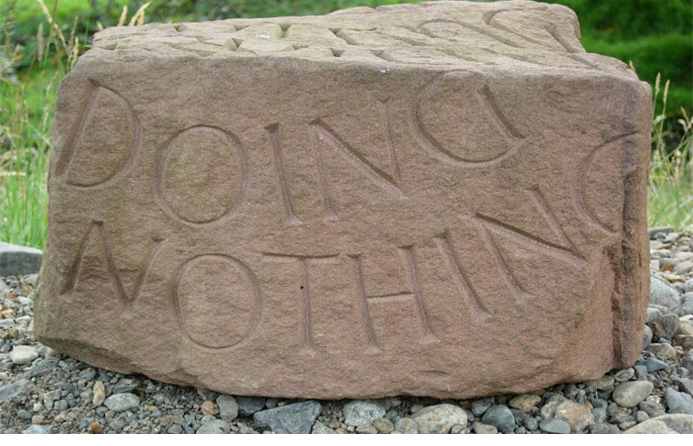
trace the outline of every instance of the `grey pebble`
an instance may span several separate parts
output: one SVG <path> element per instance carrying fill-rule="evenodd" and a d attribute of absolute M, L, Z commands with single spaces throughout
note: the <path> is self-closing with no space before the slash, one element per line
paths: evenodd
<path fill-rule="evenodd" d="M 336 432 L 332 429 L 319 422 L 316 422 L 313 427 L 311 433 L 312 434 L 324 435 L 325 434 L 336 434 Z"/>
<path fill-rule="evenodd" d="M 602 423 L 607 420 L 606 408 L 594 408 L 593 410 L 592 408 L 592 413 L 594 420 L 595 423 L 600 424 L 598 423 Z"/>
<path fill-rule="evenodd" d="M 633 381 L 621 383 L 614 391 L 612 397 L 617 404 L 623 407 L 635 407 L 642 401 L 643 401 L 650 395 L 654 388 L 653 384 L 648 381 Z"/>
<path fill-rule="evenodd" d="M 612 424 L 608 423 L 595 423 L 590 426 L 590 432 L 593 434 L 619 434 L 621 433 L 620 429 L 616 426 Z"/>
<path fill-rule="evenodd" d="M 649 302 L 652 304 L 664 306 L 673 311 L 677 310 L 680 304 L 679 297 L 679 293 L 665 281 L 653 275 L 650 282 L 650 293 Z"/>
<path fill-rule="evenodd" d="M 394 431 L 395 429 L 394 425 L 392 421 L 386 418 L 380 418 L 375 420 L 374 420 L 372 424 L 379 432 L 384 434 L 388 434 Z"/>
<path fill-rule="evenodd" d="M 208 421 L 200 426 L 195 434 L 225 434 L 229 432 L 229 425 L 226 421 L 214 419 Z"/>
<path fill-rule="evenodd" d="M 646 366 L 642 365 L 635 365 L 634 368 L 636 374 L 636 378 L 639 380 L 647 380 L 648 374 L 648 370 Z"/>
<path fill-rule="evenodd" d="M 253 420 L 257 426 L 264 429 L 267 428 L 277 434 L 309 434 L 313 425 L 320 414 L 322 409 L 321 404 L 316 401 L 306 401 L 304 402 L 296 403 L 257 412 L 253 415 Z"/>
<path fill-rule="evenodd" d="M 570 425 L 566 422 L 562 420 L 554 418 L 551 418 L 542 420 L 539 424 L 539 428 L 543 431 L 547 433 L 556 434 L 569 434 L 571 430 Z"/>
<path fill-rule="evenodd" d="M 648 307 L 646 311 L 646 321 L 648 324 L 653 322 L 658 319 L 661 315 L 661 310 L 655 307 Z"/>
<path fill-rule="evenodd" d="M 481 434 L 479 435 L 490 434 L 497 434 L 498 432 L 497 428 L 494 426 L 478 422 L 477 422 L 473 424 L 473 430 L 475 434 Z"/>
<path fill-rule="evenodd" d="M 654 358 L 648 358 L 645 362 L 644 360 L 644 365 L 649 373 L 656 372 L 654 371 L 664 370 L 668 368 L 668 365 L 664 362 L 658 359 Z"/>
<path fill-rule="evenodd" d="M 38 273 L 41 267 L 43 252 L 38 249 L 11 244 L 10 243 L 0 242 L 0 270 L 4 276 L 23 276 Z"/>
<path fill-rule="evenodd" d="M 129 393 L 136 389 L 137 386 L 134 380 L 125 378 L 121 378 L 112 388 L 111 394 Z"/>
<path fill-rule="evenodd" d="M 266 398 L 259 397 L 236 396 L 235 399 L 238 405 L 239 409 L 239 413 L 243 416 L 249 416 L 263 409 L 265 404 Z"/>
<path fill-rule="evenodd" d="M 372 423 L 374 420 L 385 417 L 386 412 L 383 406 L 378 402 L 371 400 L 355 400 L 344 404 L 343 411 L 345 419 L 345 424 L 358 427 L 360 424 L 367 423 Z"/>
<path fill-rule="evenodd" d="M 683 284 L 683 289 L 684 293 L 693 292 L 693 278 L 689 279 Z"/>
<path fill-rule="evenodd" d="M 424 434 L 440 433 L 447 430 L 451 429 L 453 425 L 458 424 L 466 426 L 467 422 L 467 415 L 464 409 L 459 406 L 450 404 L 440 404 L 426 407 L 413 414 L 411 418 L 416 421 L 419 433 Z M 513 419 L 513 428 L 514 426 L 514 417 Z"/>
<path fill-rule="evenodd" d="M 650 419 L 649 415 L 645 411 L 639 410 L 636 414 L 636 421 L 637 423 L 641 423 Z"/>
<path fill-rule="evenodd" d="M 54 409 L 58 411 L 58 412 L 62 412 L 68 409 L 69 405 L 67 401 L 65 400 L 57 400 L 59 401 L 55 401 L 53 405 Z"/>
<path fill-rule="evenodd" d="M 418 427 L 415 420 L 410 418 L 404 417 L 395 422 L 395 431 L 405 434 L 418 434 Z"/>
<path fill-rule="evenodd" d="M 645 325 L 643 333 L 643 350 L 646 350 L 650 345 L 653 339 L 653 333 L 651 329 L 648 325 Z"/>
<path fill-rule="evenodd" d="M 658 317 L 655 321 L 650 324 L 652 328 L 654 333 L 661 337 L 668 339 L 672 339 L 676 335 L 680 329 L 680 322 L 679 318 L 677 314 L 665 314 Z"/>
<path fill-rule="evenodd" d="M 37 348 L 33 346 L 24 345 L 20 345 L 13 348 L 13 349 L 9 354 L 9 358 L 13 364 L 18 365 L 23 365 L 28 363 L 34 360 L 39 356 Z"/>
<path fill-rule="evenodd" d="M 693 415 L 693 397 L 690 395 L 676 391 L 668 387 L 665 392 L 665 401 L 669 409 L 667 413 L 680 414 L 686 414 Z"/>
<path fill-rule="evenodd" d="M 693 376 L 693 356 L 687 355 L 682 359 L 682 364 L 684 368 L 686 368 L 689 372 L 690 376 Z"/>
<path fill-rule="evenodd" d="M 693 380 L 685 378 L 674 378 L 673 381 L 678 387 L 680 391 L 687 393 L 689 395 L 693 396 Z"/>
<path fill-rule="evenodd" d="M 51 434 L 50 428 L 47 427 L 42 425 L 31 425 L 26 429 L 22 431 L 22 434 Z"/>
<path fill-rule="evenodd" d="M 239 406 L 236 400 L 233 396 L 227 395 L 222 394 L 217 397 L 216 402 L 219 408 L 220 414 L 220 419 L 230 422 L 234 420 L 238 417 L 239 411 Z"/>
<path fill-rule="evenodd" d="M 511 433 L 515 430 L 515 419 L 512 413 L 508 407 L 503 405 L 497 405 L 489 408 L 484 414 L 482 418 L 482 422 L 496 427 L 501 432 L 506 434 Z"/>
<path fill-rule="evenodd" d="M 536 431 L 539 427 L 539 421 L 537 418 L 531 417 L 526 418 L 523 423 L 527 430 L 532 431 Z"/>
<path fill-rule="evenodd" d="M 478 417 L 484 414 L 484 412 L 490 408 L 493 404 L 493 398 L 482 398 L 476 400 L 472 402 L 471 407 L 471 411 L 474 416 Z"/>
<path fill-rule="evenodd" d="M 649 418 L 654 418 L 665 414 L 665 411 L 656 403 L 648 401 L 642 401 L 638 406 L 640 410 L 648 414 Z"/>
<path fill-rule="evenodd" d="M 278 407 L 279 399 L 277 398 L 267 398 L 265 402 L 265 406 L 267 409 L 271 409 L 277 407 Z"/>
<path fill-rule="evenodd" d="M 690 289 L 686 293 L 681 296 L 681 300 L 682 304 L 679 313 L 680 315 L 693 314 L 693 293 Z M 693 282 L 693 278 L 686 283 Z"/>
<path fill-rule="evenodd" d="M 14 399 L 14 398 L 22 395 L 29 390 L 31 386 L 31 382 L 27 379 L 21 379 L 17 381 L 0 387 L 0 403 Z"/>
<path fill-rule="evenodd" d="M 4 298 L 5 294 L 11 289 L 5 284 L 4 280 L 0 279 L 0 298 Z"/>
<path fill-rule="evenodd" d="M 621 382 L 629 381 L 635 374 L 634 369 L 629 367 L 624 369 L 620 370 L 613 375 L 615 380 Z"/>
<path fill-rule="evenodd" d="M 111 410 L 115 412 L 120 412 L 132 409 L 139 406 L 140 401 L 138 396 L 130 393 L 120 393 L 118 394 L 112 395 L 107 398 L 106 399 L 104 404 Z"/>

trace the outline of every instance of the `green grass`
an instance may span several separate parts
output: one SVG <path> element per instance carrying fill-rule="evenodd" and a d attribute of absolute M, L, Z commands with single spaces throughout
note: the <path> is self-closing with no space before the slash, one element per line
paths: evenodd
<path fill-rule="evenodd" d="M 49 83 L 46 88 L 44 105 L 40 116 L 33 116 L 27 101 L 27 85 L 23 84 L 16 85 L 4 82 L 0 86 L 0 114 L 3 118 L 0 127 L 0 143 L 10 148 L 0 156 L 0 219 L 0 240 L 21 245 L 43 248 L 46 237 L 46 209 L 48 198 L 46 187 L 46 181 L 50 143 L 48 138 L 54 100 L 54 82 Z"/>
<path fill-rule="evenodd" d="M 7 7 L 20 5 L 13 10 L 15 22 L 0 21 L 0 240 L 22 245 L 44 248 L 46 239 L 46 208 L 48 197 L 46 189 L 48 158 L 51 148 L 49 137 L 58 83 L 75 63 L 78 53 L 87 47 L 89 33 L 93 31 L 97 21 L 106 25 L 118 23 L 125 0 L 116 0 L 109 14 L 105 11 L 106 0 L 97 2 L 103 7 L 100 15 L 91 10 L 87 0 L 60 0 L 60 8 L 50 13 L 56 24 L 47 21 L 37 0 L 10 0 L 0 6 L 0 17 L 6 17 Z M 678 87 L 660 89 L 659 77 L 650 64 L 635 58 L 634 63 L 642 77 L 656 76 L 655 86 L 657 109 L 653 133 L 653 153 L 650 174 L 650 193 L 648 197 L 648 225 L 653 226 L 672 226 L 679 229 L 693 229 L 693 160 L 690 117 L 691 89 Z M 178 8 L 177 16 L 170 8 L 171 2 L 155 0 L 147 11 L 166 15 L 172 21 L 213 19 L 222 14 L 229 16 L 263 16 L 312 13 L 321 14 L 339 7 L 402 2 L 382 0 L 333 0 L 322 2 L 311 0 L 282 1 L 272 0 L 266 2 L 213 0 L 202 3 L 186 0 L 181 1 L 187 8 Z M 662 32 L 657 39 L 637 39 L 627 42 L 586 38 L 585 45 L 603 46 L 605 54 L 621 51 L 625 57 L 633 51 L 653 52 L 659 46 L 663 65 L 670 64 L 671 72 L 662 74 L 666 78 L 680 64 L 691 64 L 685 54 L 676 60 L 688 48 L 675 34 Z M 32 29 L 34 34 L 17 36 L 21 29 Z M 132 7 L 127 15 L 128 21 L 138 8 Z M 579 5 L 592 0 L 567 0 Z M 51 0 L 46 5 L 51 12 L 54 4 Z M 667 100 L 677 105 L 667 108 Z M 222 10 L 232 4 L 235 10 Z M 688 104 L 687 108 L 678 107 L 680 103 Z M 69 18 L 75 13 L 80 19 Z"/>
<path fill-rule="evenodd" d="M 692 139 L 693 122 L 683 109 L 682 116 L 675 124 L 666 119 L 667 110 L 668 84 L 660 91 L 660 83 L 658 78 L 655 85 L 655 103 L 659 108 L 653 122 L 653 151 L 650 169 L 650 187 L 648 197 L 648 223 L 650 227 L 657 226 L 670 226 L 680 229 L 693 229 L 693 160 Z M 678 129 L 670 127 L 678 124 Z"/>

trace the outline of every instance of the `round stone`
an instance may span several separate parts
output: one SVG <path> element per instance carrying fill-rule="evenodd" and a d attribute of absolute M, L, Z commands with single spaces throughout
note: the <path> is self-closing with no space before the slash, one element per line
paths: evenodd
<path fill-rule="evenodd" d="M 583 430 L 594 421 L 593 414 L 588 406 L 568 400 L 562 402 L 557 406 L 555 414 L 556 418 L 561 419 L 567 422 L 573 430 L 578 432 Z"/>
<path fill-rule="evenodd" d="M 9 353 L 9 357 L 13 364 L 18 365 L 23 365 L 33 361 L 39 356 L 38 353 L 37 348 L 33 346 L 20 345 L 13 348 L 13 350 Z"/>
<path fill-rule="evenodd" d="M 622 369 L 615 373 L 614 376 L 615 380 L 621 382 L 629 381 L 634 375 L 634 369 L 629 367 L 629 368 Z"/>
<path fill-rule="evenodd" d="M 476 422 L 478 423 L 474 423 L 473 429 L 475 434 L 497 434 L 498 432 L 497 428 L 494 426 L 489 425 Z"/>
<path fill-rule="evenodd" d="M 131 393 L 122 393 L 118 394 L 112 395 L 105 400 L 105 405 L 111 410 L 115 412 L 121 412 L 132 409 L 139 406 L 140 401 L 138 396 Z"/>
<path fill-rule="evenodd" d="M 418 428 L 420 434 L 430 434 L 438 432 L 445 426 L 451 427 L 456 424 L 467 425 L 467 414 L 463 408 L 450 404 L 440 404 L 438 405 L 426 407 L 414 414 L 412 418 L 416 421 Z"/>
<path fill-rule="evenodd" d="M 654 388 L 653 384 L 648 381 L 634 381 L 630 382 L 625 382 L 619 385 L 613 392 L 613 400 L 620 406 L 629 408 L 637 406 L 640 402 L 645 400 L 650 395 Z"/>
<path fill-rule="evenodd" d="M 650 282 L 650 294 L 649 301 L 651 304 L 664 306 L 672 310 L 678 309 L 679 303 L 679 296 L 678 292 L 664 281 L 653 276 Z"/>
<path fill-rule="evenodd" d="M 39 425 L 31 425 L 21 433 L 24 434 L 51 434 L 50 428 L 45 426 Z"/>
<path fill-rule="evenodd" d="M 370 424 L 377 419 L 385 417 L 386 411 L 378 402 L 370 400 L 356 400 L 349 402 L 344 406 L 343 411 L 345 418 L 345 424 L 358 427 L 361 424 L 369 423 Z"/>
<path fill-rule="evenodd" d="M 655 355 L 658 359 L 662 360 L 673 359 L 676 357 L 676 352 L 671 344 L 661 343 L 656 343 L 650 345 L 647 351 Z"/>
<path fill-rule="evenodd" d="M 551 418 L 542 420 L 539 424 L 539 428 L 543 431 L 547 433 L 556 434 L 569 434 L 571 430 L 570 425 L 566 422 L 562 420 L 554 418 Z"/>
<path fill-rule="evenodd" d="M 510 407 L 520 410 L 529 414 L 535 406 L 541 401 L 541 397 L 537 395 L 527 394 L 522 394 L 524 395 L 519 395 L 511 399 L 509 403 L 508 403 Z"/>
<path fill-rule="evenodd" d="M 200 426 L 196 433 L 197 434 L 226 434 L 229 430 L 229 426 L 227 422 L 222 420 L 210 420 Z"/>
<path fill-rule="evenodd" d="M 693 434 L 693 415 L 677 414 L 666 414 L 643 422 L 623 432 L 627 434 Z"/>
<path fill-rule="evenodd" d="M 615 380 L 612 376 L 608 375 L 604 375 L 599 379 L 585 382 L 586 385 L 602 391 L 607 391 L 613 389 L 613 387 Z"/>
<path fill-rule="evenodd" d="M 404 434 L 417 434 L 419 433 L 416 421 L 410 418 L 405 417 L 401 418 L 395 422 L 395 431 Z"/>
<path fill-rule="evenodd" d="M 219 408 L 220 414 L 221 419 L 228 422 L 232 421 L 238 417 L 239 412 L 239 408 L 238 404 L 236 400 L 233 396 L 229 395 L 219 395 L 216 401 Z"/>
<path fill-rule="evenodd" d="M 482 417 L 482 422 L 496 427 L 501 433 L 508 434 L 514 432 L 515 427 L 515 417 L 507 406 L 501 405 L 496 405 L 488 409 Z"/>
<path fill-rule="evenodd" d="M 384 418 L 380 418 L 373 421 L 372 425 L 377 429 L 377 431 L 383 434 L 389 434 L 395 430 L 394 425 L 390 419 Z"/>

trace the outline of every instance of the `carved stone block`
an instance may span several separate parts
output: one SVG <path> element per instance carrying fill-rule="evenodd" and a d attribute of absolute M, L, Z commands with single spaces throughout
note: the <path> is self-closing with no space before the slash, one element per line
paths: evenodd
<path fill-rule="evenodd" d="M 232 394 L 316 398 L 357 398 L 404 394 L 459 398 L 506 392 L 525 392 L 560 382 L 594 379 L 613 368 L 632 364 L 639 354 L 649 285 L 646 195 L 651 109 L 650 90 L 623 63 L 582 50 L 576 15 L 566 7 L 528 2 L 471 3 L 445 2 L 344 10 L 322 17 L 290 17 L 106 28 L 60 86 L 50 172 L 49 239 L 36 309 L 35 332 L 42 343 L 97 366 Z"/>

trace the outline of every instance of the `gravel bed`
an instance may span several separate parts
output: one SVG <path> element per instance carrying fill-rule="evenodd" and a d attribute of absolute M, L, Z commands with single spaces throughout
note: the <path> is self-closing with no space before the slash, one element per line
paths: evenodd
<path fill-rule="evenodd" d="M 205 389 L 164 384 L 139 375 L 125 375 L 95 368 L 41 345 L 32 336 L 33 290 L 38 280 L 37 275 L 0 277 L 0 433 L 168 433 L 172 434 L 233 433 L 239 434 L 282 433 L 344 434 L 353 433 L 475 433 L 479 434 L 598 433 L 693 433 L 693 234 L 676 232 L 669 228 L 650 229 L 652 285 L 642 354 L 634 367 L 613 371 L 592 382 L 563 384 L 523 395 L 503 395 L 462 401 L 407 397 L 352 401 L 309 401 L 222 395 Z"/>

